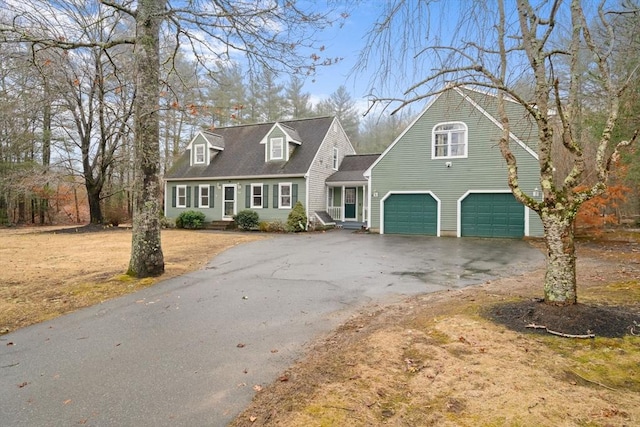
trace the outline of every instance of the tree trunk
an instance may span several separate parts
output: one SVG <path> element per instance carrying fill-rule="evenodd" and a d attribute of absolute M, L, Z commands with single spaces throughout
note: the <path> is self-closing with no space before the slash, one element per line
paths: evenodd
<path fill-rule="evenodd" d="M 158 174 L 160 162 L 159 133 L 159 31 L 162 20 L 161 15 L 165 10 L 166 0 L 139 0 L 136 18 L 136 40 L 134 53 L 136 90 L 135 106 L 134 167 L 134 202 L 132 248 L 128 274 L 139 278 L 159 275 L 164 272 L 164 260 L 161 246 L 159 197 L 160 193 L 160 180 Z"/>
<path fill-rule="evenodd" d="M 574 238 L 573 218 L 567 218 L 567 213 L 557 212 L 552 213 L 542 212 L 541 218 L 545 231 L 545 240 L 547 251 L 547 266 L 544 285 L 544 299 L 547 304 L 565 306 L 577 303 L 576 272 L 576 260 Z"/>
<path fill-rule="evenodd" d="M 26 207 L 25 196 L 22 192 L 18 196 L 18 217 L 17 222 L 18 224 L 22 224 L 26 223 Z"/>
<path fill-rule="evenodd" d="M 75 185 L 73 187 L 74 200 L 75 206 L 76 219 L 76 223 L 80 223 L 81 222 L 79 206 L 79 202 L 77 193 L 77 189 Z"/>
<path fill-rule="evenodd" d="M 85 186 L 86 188 L 90 214 L 90 224 L 102 224 L 103 220 L 103 216 L 100 203 L 100 197 L 102 190 L 102 186 L 91 185 L 87 182 Z"/>

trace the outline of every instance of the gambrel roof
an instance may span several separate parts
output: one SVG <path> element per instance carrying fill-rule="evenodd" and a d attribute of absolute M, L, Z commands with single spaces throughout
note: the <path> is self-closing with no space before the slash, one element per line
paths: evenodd
<path fill-rule="evenodd" d="M 214 178 L 218 179 L 252 177 L 302 176 L 308 172 L 319 149 L 331 129 L 335 119 L 334 117 L 320 117 L 314 118 L 218 128 L 211 132 L 199 132 L 184 152 L 165 175 L 165 179 L 203 179 Z M 295 148 L 291 153 L 288 161 L 265 161 L 265 141 L 275 128 L 285 133 L 286 147 L 290 144 L 294 144 Z M 212 156 L 208 165 L 191 165 L 191 149 L 193 141 L 202 135 L 217 153 Z"/>

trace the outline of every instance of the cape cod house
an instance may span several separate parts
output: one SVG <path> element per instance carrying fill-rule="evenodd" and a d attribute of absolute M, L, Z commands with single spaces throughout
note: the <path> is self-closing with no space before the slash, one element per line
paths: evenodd
<path fill-rule="evenodd" d="M 174 218 L 187 209 L 204 212 L 206 222 L 231 221 L 240 210 L 249 209 L 257 211 L 261 220 L 269 221 L 278 220 L 285 221 L 296 202 L 301 201 L 310 220 L 325 223 L 338 223 L 346 221 L 364 221 L 367 215 L 365 205 L 368 200 L 367 182 L 362 174 L 366 168 L 361 168 L 359 178 L 345 172 L 343 179 L 326 182 L 330 177 L 340 171 L 341 166 L 352 166 L 355 151 L 338 120 L 334 117 L 315 118 L 236 126 L 198 132 L 165 176 L 165 217 Z"/>
<path fill-rule="evenodd" d="M 543 231 L 538 215 L 515 200 L 508 185 L 506 163 L 500 152 L 498 144 L 502 129 L 497 113 L 497 98 L 491 94 L 470 89 L 452 87 L 435 96 L 426 107 L 365 172 L 370 190 L 367 217 L 371 230 L 381 233 L 491 237 L 510 237 L 541 236 Z M 519 183 L 525 192 L 539 198 L 539 166 L 536 141 L 537 129 L 519 104 L 507 100 L 507 107 L 510 118 L 510 146 L 518 162 Z"/>

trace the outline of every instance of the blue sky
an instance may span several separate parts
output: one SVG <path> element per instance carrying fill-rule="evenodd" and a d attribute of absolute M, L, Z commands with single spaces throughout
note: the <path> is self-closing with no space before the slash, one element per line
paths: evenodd
<path fill-rule="evenodd" d="M 359 8 L 351 11 L 342 28 L 334 27 L 326 31 L 322 36 L 322 43 L 326 46 L 323 56 L 332 58 L 339 57 L 344 59 L 338 63 L 327 67 L 319 67 L 315 76 L 306 80 L 304 90 L 312 95 L 312 101 L 315 102 L 319 99 L 326 99 L 329 95 L 337 90 L 339 86 L 344 85 L 353 98 L 362 108 L 366 103 L 365 96 L 368 88 L 370 75 L 357 74 L 351 73 L 356 64 L 361 51 L 365 45 L 367 33 L 371 30 L 374 23 L 383 14 L 383 2 L 375 1 L 364 1 Z"/>
<path fill-rule="evenodd" d="M 380 70 L 379 62 L 371 60 L 366 65 L 366 71 L 354 70 L 362 51 L 366 46 L 368 36 L 375 24 L 388 14 L 389 0 L 362 0 L 358 1 L 344 0 L 349 14 L 342 27 L 336 26 L 324 32 L 320 42 L 327 48 L 322 53 L 324 57 L 340 57 L 344 59 L 337 64 L 318 68 L 316 75 L 305 82 L 304 90 L 311 94 L 313 103 L 326 98 L 343 84 L 355 101 L 359 110 L 365 113 L 369 104 L 366 96 L 370 91 L 373 79 Z M 382 87 L 378 83 L 375 88 L 376 95 L 386 97 L 402 97 L 402 92 L 415 82 L 416 76 L 412 73 L 421 67 L 431 69 L 431 64 L 420 63 L 414 68 L 411 58 L 418 48 L 422 47 L 427 38 L 432 42 L 451 36 L 451 25 L 455 24 L 455 19 L 442 21 L 438 18 L 444 13 L 457 12 L 463 0 L 449 0 L 442 2 L 424 2 L 417 0 L 407 0 L 402 11 L 395 18 L 391 25 L 392 31 L 396 36 L 405 34 L 408 45 L 406 61 L 403 65 L 398 61 L 394 61 L 393 75 L 388 77 L 389 87 Z M 426 19 L 431 22 L 412 22 L 411 27 L 405 27 L 408 19 Z M 411 109 L 420 111 L 422 103 L 418 103 Z M 371 54 L 376 56 L 383 55 L 374 49 Z M 397 48 L 393 55 L 401 57 Z M 428 56 L 422 55 L 423 60 L 428 60 Z"/>

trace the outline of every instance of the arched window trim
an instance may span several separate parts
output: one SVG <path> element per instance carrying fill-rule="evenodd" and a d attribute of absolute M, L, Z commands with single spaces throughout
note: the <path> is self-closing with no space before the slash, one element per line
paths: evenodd
<path fill-rule="evenodd" d="M 468 128 L 465 122 L 457 121 L 451 121 L 449 122 L 444 122 L 438 123 L 433 127 L 432 132 L 431 151 L 432 159 L 441 159 L 464 158 L 468 158 Z M 447 135 L 446 144 L 446 154 L 443 155 L 438 153 L 445 145 L 436 146 L 436 135 Z M 452 144 L 452 134 L 462 132 L 462 142 L 457 144 Z M 439 130 L 437 129 L 448 125 L 461 125 L 462 129 L 443 129 Z M 454 155 L 452 155 L 452 148 L 457 147 L 462 149 L 462 153 L 460 155 L 459 151 Z"/>

